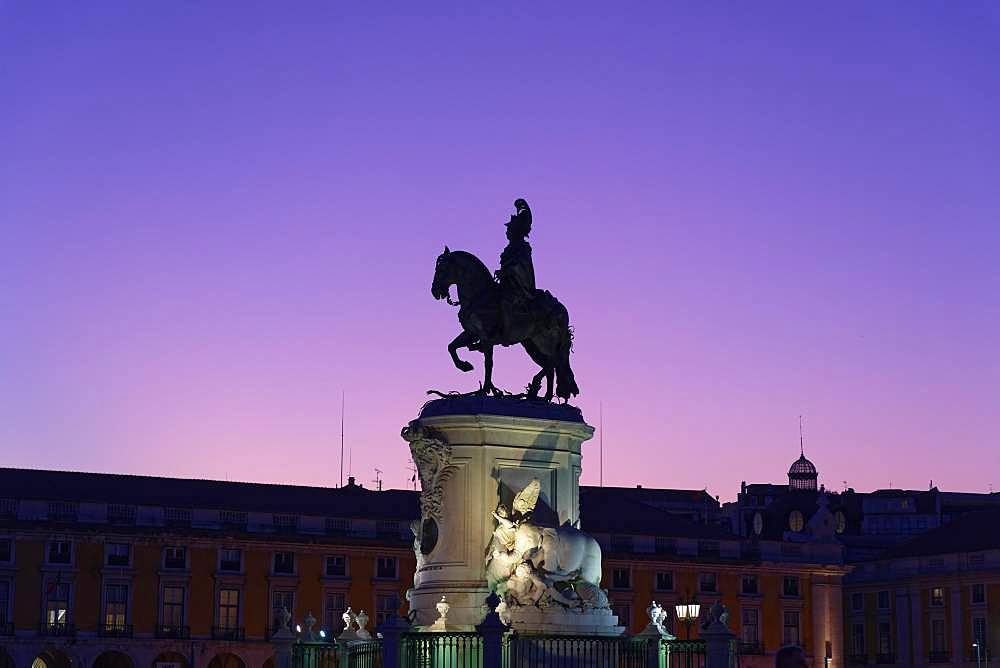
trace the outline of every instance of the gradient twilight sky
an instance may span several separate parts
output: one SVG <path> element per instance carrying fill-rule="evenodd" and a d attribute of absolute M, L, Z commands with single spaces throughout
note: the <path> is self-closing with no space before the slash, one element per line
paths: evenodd
<path fill-rule="evenodd" d="M 0 465 L 321 484 L 338 482 L 340 392 L 346 391 L 347 435 L 355 476 L 367 485 L 378 465 L 388 486 L 408 485 L 408 453 L 398 431 L 420 409 L 426 388 L 474 389 L 482 366 L 465 376 L 453 368 L 444 347 L 459 330 L 455 310 L 429 296 L 434 260 L 444 245 L 474 252 L 495 268 L 514 197 L 526 196 L 535 214 L 533 245 L 537 279 L 567 304 L 577 335 L 573 360 L 586 418 L 595 426 L 603 404 L 606 484 L 702 488 L 733 499 L 742 480 L 779 482 L 798 451 L 798 414 L 805 415 L 806 449 L 828 487 L 928 486 L 984 492 L 1000 482 L 1000 4 L 993 2 L 526 2 L 517 6 L 463 2 L 0 2 Z M 497 381 L 510 389 L 522 388 L 534 370 L 519 348 L 498 352 Z M 598 483 L 597 438 L 585 450 L 583 483 Z"/>

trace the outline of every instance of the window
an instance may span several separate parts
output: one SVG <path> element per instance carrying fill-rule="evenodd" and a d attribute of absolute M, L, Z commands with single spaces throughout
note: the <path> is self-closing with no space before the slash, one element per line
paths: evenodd
<path fill-rule="evenodd" d="M 219 510 L 219 519 L 222 524 L 238 527 L 246 527 L 247 523 L 247 512 L 231 511 Z"/>
<path fill-rule="evenodd" d="M 242 553 L 240 549 L 228 548 L 220 550 L 220 561 L 219 570 L 231 572 L 240 572 L 242 569 Z"/>
<path fill-rule="evenodd" d="M 801 532 L 804 527 L 804 517 L 800 510 L 793 510 L 789 516 L 789 527 L 792 532 Z"/>
<path fill-rule="evenodd" d="M 613 569 L 612 578 L 612 588 L 617 589 L 631 589 L 631 573 L 629 568 L 625 567 L 626 568 L 617 568 Z"/>
<path fill-rule="evenodd" d="M 326 576 L 331 577 L 347 577 L 347 557 L 343 555 L 326 556 L 325 571 Z"/>
<path fill-rule="evenodd" d="M 934 619 L 931 623 L 931 638 L 932 652 L 941 653 L 946 651 L 946 646 L 945 623 L 943 619 Z"/>
<path fill-rule="evenodd" d="M 69 622 L 70 583 L 63 583 L 56 581 L 50 581 L 47 586 L 46 599 L 46 625 L 50 628 L 64 628 Z"/>
<path fill-rule="evenodd" d="M 741 593 L 745 595 L 754 595 L 759 594 L 759 590 L 758 577 L 755 575 L 743 575 L 741 579 Z"/>
<path fill-rule="evenodd" d="M 276 574 L 285 574 L 290 575 L 294 574 L 294 553 L 289 551 L 281 551 L 274 554 L 273 572 Z"/>
<path fill-rule="evenodd" d="M 162 625 L 175 629 L 184 625 L 184 604 L 185 592 L 183 587 L 179 586 L 164 586 L 163 592 Z"/>
<path fill-rule="evenodd" d="M 126 626 L 128 591 L 128 585 L 124 584 L 107 584 L 105 587 L 105 603 L 104 626 L 105 630 L 112 631 L 124 631 Z"/>
<path fill-rule="evenodd" d="M 889 622 L 885 621 L 878 623 L 878 654 L 886 657 L 892 654 L 891 626 Z"/>
<path fill-rule="evenodd" d="M 981 647 L 986 644 L 987 635 L 986 628 L 986 619 L 983 617 L 974 617 L 972 625 L 972 633 L 973 641 L 979 643 Z"/>
<path fill-rule="evenodd" d="M 113 567 L 128 567 L 130 562 L 130 545 L 125 543 L 108 543 L 105 547 L 106 558 L 105 565 Z"/>
<path fill-rule="evenodd" d="M 703 593 L 717 593 L 717 577 L 715 573 L 701 573 L 699 576 L 699 591 Z"/>
<path fill-rule="evenodd" d="M 346 609 L 345 593 L 335 592 L 326 592 L 324 604 L 324 627 L 330 635 L 341 632 L 343 628 L 343 624 L 342 615 Z"/>
<path fill-rule="evenodd" d="M 884 590 L 877 593 L 877 605 L 879 610 L 887 610 L 891 607 L 890 604 L 890 592 Z"/>
<path fill-rule="evenodd" d="M 283 627 L 283 610 L 287 610 L 290 614 L 294 614 L 294 591 L 281 590 L 272 592 L 272 634 L 277 632 Z M 291 630 L 291 621 L 289 618 L 287 629 Z"/>
<path fill-rule="evenodd" d="M 865 631 L 863 623 L 853 623 L 851 633 L 852 654 L 858 657 L 865 656 L 867 652 L 865 645 Z"/>
<path fill-rule="evenodd" d="M 759 642 L 759 610 L 755 608 L 742 608 L 742 620 L 741 639 L 743 643 L 755 644 Z"/>
<path fill-rule="evenodd" d="M 78 513 L 78 504 L 65 502 L 48 502 L 48 520 L 54 522 L 76 522 Z"/>
<path fill-rule="evenodd" d="M 376 566 L 376 577 L 382 579 L 394 579 L 398 578 L 398 563 L 396 557 L 392 556 L 378 556 Z"/>
<path fill-rule="evenodd" d="M 782 590 L 783 596 L 796 598 L 800 596 L 800 587 L 799 578 L 795 576 L 787 576 L 783 578 L 783 586 Z"/>
<path fill-rule="evenodd" d="M 400 522 L 393 520 L 378 520 L 376 523 L 376 536 L 381 537 L 390 538 L 399 537 L 400 533 Z"/>
<path fill-rule="evenodd" d="M 971 585 L 970 596 L 970 600 L 972 604 L 982 604 L 986 603 L 986 594 L 985 585 L 981 583 L 978 583 Z"/>
<path fill-rule="evenodd" d="M 165 547 L 164 554 L 164 568 L 174 570 L 182 570 L 186 568 L 186 548 L 177 546 Z"/>
<path fill-rule="evenodd" d="M 327 534 L 338 535 L 348 535 L 350 532 L 351 524 L 349 519 L 339 518 L 326 518 L 325 523 L 325 530 Z"/>
<path fill-rule="evenodd" d="M 272 525 L 276 531 L 295 532 L 298 528 L 300 519 L 298 515 L 294 515 L 272 514 Z"/>
<path fill-rule="evenodd" d="M 785 611 L 783 614 L 783 644 L 788 645 L 800 645 L 800 617 L 798 611 Z"/>
<path fill-rule="evenodd" d="M 107 507 L 107 516 L 108 522 L 115 524 L 135 524 L 136 512 L 135 506 L 120 504 L 109 504 Z"/>
<path fill-rule="evenodd" d="M 71 563 L 72 555 L 72 544 L 67 541 L 53 541 L 48 543 L 47 558 L 49 564 L 68 565 Z"/>
<path fill-rule="evenodd" d="M 853 593 L 851 596 L 851 605 L 852 611 L 859 612 L 864 610 L 864 593 Z"/>
<path fill-rule="evenodd" d="M 239 590 L 230 588 L 224 588 L 219 591 L 218 619 L 219 627 L 226 630 L 234 630 L 238 628 L 239 624 L 239 602 L 240 594 Z"/>
<path fill-rule="evenodd" d="M 168 508 L 164 508 L 164 521 L 168 526 L 183 527 L 190 527 L 192 519 L 192 512 L 190 509 L 178 508 Z"/>
<path fill-rule="evenodd" d="M 8 564 L 13 562 L 13 539 L 0 538 L 0 563 Z"/>
<path fill-rule="evenodd" d="M 656 589 L 659 591 L 672 591 L 674 588 L 673 573 L 669 571 L 660 571 L 656 573 Z"/>
<path fill-rule="evenodd" d="M 376 602 L 376 620 L 375 618 L 376 627 L 383 624 L 389 619 L 397 615 L 400 603 L 398 595 L 394 594 L 378 594 Z"/>
<path fill-rule="evenodd" d="M 943 588 L 937 587 L 932 589 L 930 595 L 930 605 L 934 607 L 940 607 L 944 606 L 944 592 Z"/>
<path fill-rule="evenodd" d="M 0 628 L 11 621 L 10 608 L 10 603 L 11 583 L 7 580 L 0 580 Z"/>

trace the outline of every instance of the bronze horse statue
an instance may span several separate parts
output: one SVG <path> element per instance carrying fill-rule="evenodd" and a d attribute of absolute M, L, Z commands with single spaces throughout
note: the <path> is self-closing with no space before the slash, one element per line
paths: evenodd
<path fill-rule="evenodd" d="M 474 365 L 458 357 L 457 350 L 462 347 L 483 352 L 485 373 L 483 386 L 476 394 L 502 395 L 492 382 L 493 348 L 497 345 L 521 344 L 533 361 L 542 368 L 526 387 L 526 398 L 538 399 L 542 378 L 547 380 L 547 388 L 543 399 L 548 402 L 553 396 L 553 382 L 555 378 L 555 395 L 566 401 L 579 393 L 569 359 L 573 337 L 566 308 L 546 290 L 537 290 L 528 310 L 513 323 L 502 323 L 500 288 L 489 270 L 474 254 L 462 251 L 451 251 L 446 247 L 437 260 L 431 292 L 434 299 L 451 301 L 449 290 L 451 285 L 456 285 L 459 307 L 458 318 L 464 330 L 447 347 L 456 367 L 463 372 L 471 371 Z"/>

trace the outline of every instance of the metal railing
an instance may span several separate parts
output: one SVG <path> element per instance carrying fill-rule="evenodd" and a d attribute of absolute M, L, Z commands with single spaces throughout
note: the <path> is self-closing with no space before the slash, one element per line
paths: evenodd
<path fill-rule="evenodd" d="M 704 640 L 685 641 L 674 640 L 670 641 L 660 641 L 661 660 L 660 665 L 665 668 L 703 668 L 706 664 L 706 644 Z"/>
<path fill-rule="evenodd" d="M 337 643 L 295 643 L 292 648 L 292 667 L 297 668 L 339 668 L 339 652 Z"/>
<path fill-rule="evenodd" d="M 97 633 L 98 637 L 107 638 L 130 638 L 133 634 L 133 626 L 130 624 L 110 623 L 112 624 L 100 623 L 97 629 Z"/>
<path fill-rule="evenodd" d="M 39 634 L 52 637 L 73 637 L 76 633 L 76 629 L 74 623 L 64 622 L 42 622 L 39 627 Z"/>
<path fill-rule="evenodd" d="M 504 650 L 505 668 L 574 668 L 578 666 L 601 668 L 646 668 L 648 640 L 624 637 L 578 636 L 547 636 L 513 633 L 506 637 Z"/>
<path fill-rule="evenodd" d="M 439 633 L 408 633 L 403 635 L 400 649 L 403 665 L 407 668 L 479 668 L 483 663 L 483 644 L 481 635 L 474 632 L 441 632 Z"/>
<path fill-rule="evenodd" d="M 348 664 L 349 668 L 382 668 L 383 662 L 382 641 L 376 639 L 347 643 Z"/>
<path fill-rule="evenodd" d="M 212 627 L 211 635 L 214 640 L 243 641 L 245 638 L 245 629 L 242 627 L 235 627 L 231 628 L 227 627 Z"/>
<path fill-rule="evenodd" d="M 163 639 L 188 639 L 190 636 L 190 629 L 188 626 L 176 625 L 158 625 L 156 629 L 156 637 Z"/>

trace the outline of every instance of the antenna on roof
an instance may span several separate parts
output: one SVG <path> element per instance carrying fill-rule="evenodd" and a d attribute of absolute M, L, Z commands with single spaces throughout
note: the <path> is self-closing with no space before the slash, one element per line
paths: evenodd
<path fill-rule="evenodd" d="M 804 447 L 803 424 L 803 417 L 800 413 L 799 418 L 800 444 L 800 455 L 804 458 Z"/>
<path fill-rule="evenodd" d="M 603 404 L 602 400 L 599 404 L 599 482 L 599 486 L 603 488 Z"/>
<path fill-rule="evenodd" d="M 381 475 L 383 471 L 376 467 L 375 469 L 376 477 L 374 481 L 376 485 L 377 491 L 382 491 L 382 486 Z"/>
<path fill-rule="evenodd" d="M 343 487 L 344 459 L 344 416 L 345 392 L 342 390 L 341 420 L 341 438 L 340 461 L 340 487 Z"/>

